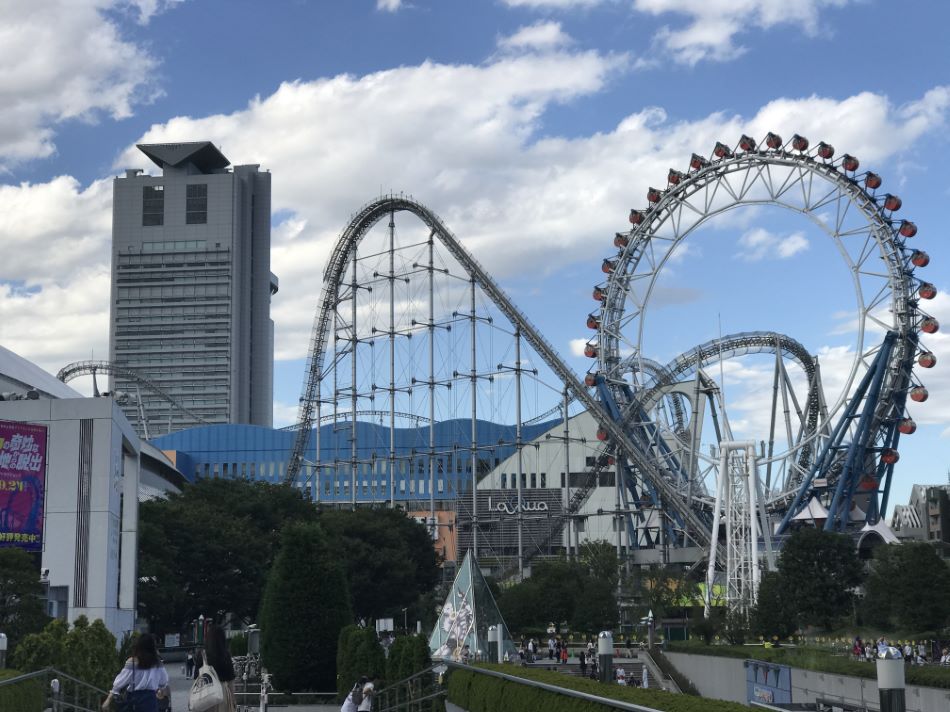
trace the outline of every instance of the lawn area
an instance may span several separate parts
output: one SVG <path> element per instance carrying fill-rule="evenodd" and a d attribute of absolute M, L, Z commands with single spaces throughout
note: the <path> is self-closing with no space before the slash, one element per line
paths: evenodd
<path fill-rule="evenodd" d="M 491 712 L 504 709 L 516 710 L 543 709 L 553 712 L 582 712 L 605 709 L 601 705 L 529 687 L 464 669 L 454 669 L 450 675 L 448 699 L 473 712 Z M 560 673 L 511 665 L 478 664 L 477 667 L 603 697 L 640 705 L 668 712 L 748 712 L 749 707 L 735 703 L 666 692 L 661 690 L 624 687 Z"/>
<path fill-rule="evenodd" d="M 803 669 L 872 679 L 876 679 L 876 666 L 867 662 L 854 661 L 850 656 L 825 647 L 812 646 L 765 648 L 760 646 L 706 645 L 698 641 L 672 643 L 668 645 L 667 652 L 677 652 L 746 659 L 752 659 L 798 667 Z M 904 667 L 907 684 L 950 689 L 950 668 L 934 665 L 919 666 L 909 665 Z"/>

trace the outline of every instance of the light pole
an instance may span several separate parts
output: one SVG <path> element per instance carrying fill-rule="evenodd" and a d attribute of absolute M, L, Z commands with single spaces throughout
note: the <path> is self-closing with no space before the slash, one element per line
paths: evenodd
<path fill-rule="evenodd" d="M 0 633 L 0 669 L 5 668 L 6 660 L 6 655 L 8 644 L 7 636 L 3 633 Z"/>

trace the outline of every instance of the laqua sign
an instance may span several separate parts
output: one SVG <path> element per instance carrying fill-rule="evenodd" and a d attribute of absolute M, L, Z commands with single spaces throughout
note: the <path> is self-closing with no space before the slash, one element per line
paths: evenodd
<path fill-rule="evenodd" d="M 489 512 L 493 512 L 504 513 L 510 515 L 514 515 L 520 512 L 524 513 L 535 512 L 548 512 L 549 508 L 548 503 L 544 501 L 538 501 L 532 502 L 522 499 L 513 503 L 509 500 L 498 502 L 493 502 L 491 496 L 488 497 L 488 508 Z"/>

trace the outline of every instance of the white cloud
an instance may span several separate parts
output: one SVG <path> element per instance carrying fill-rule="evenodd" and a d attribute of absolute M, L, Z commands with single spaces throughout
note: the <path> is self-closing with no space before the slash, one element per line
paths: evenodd
<path fill-rule="evenodd" d="M 809 245 L 808 241 L 802 232 L 795 232 L 783 237 L 772 233 L 762 228 L 754 228 L 744 233 L 738 240 L 739 251 L 735 255 L 745 261 L 754 262 L 766 259 L 787 259 L 808 249 Z"/>
<path fill-rule="evenodd" d="M 791 3 L 780 0 L 634 0 L 635 10 L 657 16 L 670 13 L 686 16 L 686 27 L 661 27 L 654 37 L 654 43 L 678 63 L 693 65 L 703 60 L 726 61 L 741 55 L 746 49 L 736 42 L 736 37 L 744 32 L 769 29 L 778 25 L 791 25 L 814 37 L 819 31 L 818 12 L 829 7 L 842 7 L 851 0 L 797 0 Z"/>
<path fill-rule="evenodd" d="M 569 352 L 572 356 L 581 358 L 585 357 L 583 353 L 588 342 L 588 339 L 576 338 L 569 341 Z"/>
<path fill-rule="evenodd" d="M 499 56 L 482 65 L 445 65 L 431 62 L 359 76 L 346 75 L 288 83 L 233 113 L 203 117 L 177 117 L 148 131 L 138 142 L 213 139 L 234 163 L 259 163 L 274 174 L 273 210 L 283 216 L 273 233 L 272 266 L 282 285 L 272 304 L 278 359 L 305 357 L 326 256 L 354 210 L 377 189 L 411 191 L 437 212 L 484 265 L 503 282 L 512 282 L 526 264 L 551 272 L 569 263 L 590 262 L 592 286 L 598 279 L 600 258 L 609 253 L 613 234 L 625 226 L 627 209 L 645 205 L 646 186 L 662 180 L 671 166 L 685 169 L 691 152 L 708 153 L 717 140 L 734 141 L 744 132 L 761 138 L 769 129 L 788 135 L 797 131 L 859 156 L 865 166 L 906 150 L 921 136 L 943 126 L 950 92 L 938 87 L 913 104 L 894 108 L 884 96 L 866 93 L 843 99 L 814 97 L 774 100 L 749 117 L 714 114 L 692 121 L 672 122 L 661 109 L 648 108 L 628 116 L 610 131 L 568 139 L 540 134 L 547 108 L 599 92 L 615 73 L 626 68 L 627 57 L 572 50 Z M 0 267 L 0 279 L 42 287 L 42 292 L 16 302 L 23 325 L 48 322 L 69 333 L 85 322 L 85 342 L 65 340 L 57 350 L 70 353 L 50 367 L 88 355 L 90 344 L 105 344 L 109 281 L 77 281 L 83 268 L 109 274 L 109 182 L 82 188 L 66 177 L 45 184 L 9 187 L 0 192 L 0 244 L 30 245 Z M 46 359 L 50 348 L 0 325 L 2 343 L 29 358 Z M 56 302 L 56 294 L 80 288 L 94 291 L 98 310 L 88 305 L 88 321 L 78 304 Z M 155 168 L 131 145 L 118 166 Z M 36 250 L 36 244 L 67 245 L 71 249 Z M 18 200 L 15 223 L 8 207 Z"/>
<path fill-rule="evenodd" d="M 572 43 L 571 37 L 563 31 L 560 22 L 541 22 L 528 26 L 522 27 L 513 35 L 498 39 L 498 45 L 501 49 L 510 50 L 537 49 L 553 49 L 566 46 Z"/>
<path fill-rule="evenodd" d="M 376 7 L 378 11 L 392 12 L 396 12 L 402 8 L 403 4 L 402 0 L 377 0 Z"/>
<path fill-rule="evenodd" d="M 503 0 L 504 3 L 510 7 L 522 7 L 536 9 L 548 9 L 563 10 L 575 8 L 584 8 L 596 6 L 606 1 L 604 0 Z"/>
<path fill-rule="evenodd" d="M 0 170 L 27 160 L 49 156 L 55 151 L 54 128 L 56 124 L 73 119 L 92 121 L 102 114 L 118 119 L 130 116 L 134 104 L 154 98 L 156 90 L 150 81 L 158 62 L 144 49 L 123 39 L 117 24 L 105 14 L 106 10 L 129 7 L 123 0 L 24 2 L 5 0 L 0 6 L 3 22 L 0 26 L 0 138 Z M 141 22 L 165 6 L 155 0 L 134 3 Z"/>

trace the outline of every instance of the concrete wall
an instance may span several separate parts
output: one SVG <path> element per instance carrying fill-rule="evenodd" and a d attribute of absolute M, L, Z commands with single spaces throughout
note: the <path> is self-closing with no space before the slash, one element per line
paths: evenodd
<path fill-rule="evenodd" d="M 682 674 L 694 683 L 703 696 L 745 703 L 746 683 L 745 661 L 740 659 L 670 652 L 666 655 Z M 876 680 L 792 668 L 792 681 L 793 703 L 814 702 L 818 697 L 855 704 L 866 704 L 873 709 L 880 707 Z M 950 690 L 907 685 L 906 691 L 906 712 L 935 712 L 950 709 Z"/>

